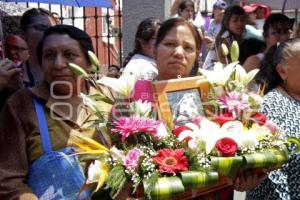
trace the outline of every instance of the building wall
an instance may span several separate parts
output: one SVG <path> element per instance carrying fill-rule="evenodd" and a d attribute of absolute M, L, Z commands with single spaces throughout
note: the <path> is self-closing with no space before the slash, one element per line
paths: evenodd
<path fill-rule="evenodd" d="M 123 31 L 122 29 L 123 35 L 123 54 L 124 60 L 130 51 L 132 51 L 134 46 L 134 40 L 136 29 L 139 23 L 143 20 L 148 17 L 155 17 L 161 19 L 159 20 L 163 20 L 169 16 L 169 10 L 171 2 L 171 0 L 123 0 Z"/>

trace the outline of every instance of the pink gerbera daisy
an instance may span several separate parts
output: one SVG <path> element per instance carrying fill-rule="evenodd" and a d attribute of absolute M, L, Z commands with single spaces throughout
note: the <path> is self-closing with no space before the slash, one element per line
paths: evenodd
<path fill-rule="evenodd" d="M 113 122 L 115 128 L 112 129 L 112 132 L 118 133 L 122 135 L 122 142 L 124 142 L 127 137 L 133 134 L 138 133 L 148 133 L 154 135 L 156 135 L 158 126 L 162 122 L 160 121 L 146 118 L 132 117 L 120 117 L 119 119 Z"/>

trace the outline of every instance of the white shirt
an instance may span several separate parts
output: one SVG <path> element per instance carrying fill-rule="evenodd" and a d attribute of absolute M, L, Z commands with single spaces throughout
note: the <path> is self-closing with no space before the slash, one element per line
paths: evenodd
<path fill-rule="evenodd" d="M 143 80 L 141 79 L 148 80 L 154 80 L 158 75 L 158 71 L 156 65 L 155 60 L 146 56 L 139 54 L 135 54 L 131 59 L 127 65 L 125 67 L 122 75 L 132 75 L 136 76 L 136 80 Z"/>

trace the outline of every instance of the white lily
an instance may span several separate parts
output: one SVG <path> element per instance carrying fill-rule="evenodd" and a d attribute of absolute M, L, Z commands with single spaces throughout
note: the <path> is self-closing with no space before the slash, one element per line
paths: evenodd
<path fill-rule="evenodd" d="M 204 136 L 203 132 L 200 131 L 199 126 L 193 123 L 188 123 L 184 125 L 188 127 L 192 130 L 185 130 L 180 133 L 177 140 L 182 141 L 186 138 L 191 138 L 188 142 L 188 146 L 191 150 L 196 151 L 199 149 L 199 146 L 201 142 L 204 142 Z"/>
<path fill-rule="evenodd" d="M 164 123 L 161 122 L 157 128 L 157 131 L 156 136 L 158 139 L 162 139 L 166 138 L 169 134 L 166 127 Z"/>
<path fill-rule="evenodd" d="M 117 93 L 122 96 L 126 97 L 130 97 L 132 91 L 134 87 L 134 85 L 136 81 L 136 76 L 127 75 L 125 76 L 121 76 L 119 79 L 107 77 L 103 77 L 96 82 L 99 83 L 111 88 L 112 89 Z"/>
<path fill-rule="evenodd" d="M 224 67 L 224 66 L 222 63 L 218 62 L 214 64 L 214 69 L 213 71 L 209 70 L 199 69 L 199 70 L 208 80 L 210 82 L 213 84 L 217 85 L 224 86 L 230 77 L 231 74 L 233 73 L 235 65 L 237 64 L 237 62 L 228 64 L 228 65 Z"/>
<path fill-rule="evenodd" d="M 209 154 L 213 149 L 214 148 L 217 141 L 218 140 L 223 137 L 221 128 L 218 124 L 207 119 L 203 119 L 200 124 L 200 129 L 204 134 L 205 132 L 204 138 L 205 136 L 205 142 L 206 154 Z"/>
<path fill-rule="evenodd" d="M 139 117 L 149 117 L 149 115 L 151 112 L 152 105 L 151 102 L 145 102 L 147 101 L 143 102 L 142 100 L 137 100 L 139 101 L 135 101 L 131 103 L 130 104 L 130 109 L 134 114 L 132 115 Z"/>
<path fill-rule="evenodd" d="M 250 83 L 257 73 L 258 73 L 259 69 L 254 69 L 247 73 L 246 71 L 241 65 L 237 64 L 235 68 L 236 69 L 235 74 L 235 80 L 241 83 L 245 86 L 246 86 Z"/>
<path fill-rule="evenodd" d="M 233 139 L 239 146 L 241 143 L 241 138 L 243 134 L 244 130 L 244 126 L 243 126 L 242 122 L 238 121 L 229 121 L 222 125 L 221 129 L 223 137 L 227 137 Z"/>

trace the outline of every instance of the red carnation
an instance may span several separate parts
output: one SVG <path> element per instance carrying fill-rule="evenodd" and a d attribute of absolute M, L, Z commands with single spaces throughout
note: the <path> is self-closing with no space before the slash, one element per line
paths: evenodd
<path fill-rule="evenodd" d="M 250 118 L 261 126 L 265 124 L 267 120 L 267 116 L 260 112 L 259 112 L 255 114 Z"/>
<path fill-rule="evenodd" d="M 222 126 L 224 124 L 227 122 L 231 121 L 235 121 L 236 119 L 234 118 L 232 113 L 223 113 L 225 114 L 215 115 L 213 116 L 213 120 L 215 121 Z"/>
<path fill-rule="evenodd" d="M 181 134 L 180 133 L 186 130 L 192 130 L 188 127 L 183 125 L 184 126 L 179 126 L 174 129 L 173 129 L 172 133 L 177 137 Z"/>
<path fill-rule="evenodd" d="M 234 156 L 237 150 L 238 146 L 236 142 L 233 139 L 229 138 L 221 138 L 223 139 L 219 139 L 216 143 L 215 146 L 221 156 L 226 157 Z"/>
<path fill-rule="evenodd" d="M 188 170 L 188 160 L 186 156 L 184 156 L 184 154 L 185 150 L 183 148 L 174 150 L 166 148 L 160 150 L 156 153 L 158 154 L 152 158 L 155 163 L 159 165 L 159 169 L 160 173 L 167 173 L 175 175 L 177 172 L 186 171 Z"/>

